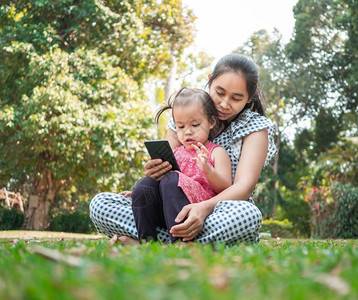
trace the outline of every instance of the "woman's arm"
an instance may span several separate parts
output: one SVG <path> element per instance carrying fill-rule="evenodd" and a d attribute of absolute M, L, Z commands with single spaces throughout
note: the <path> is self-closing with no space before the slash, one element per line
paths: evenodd
<path fill-rule="evenodd" d="M 267 154 L 268 148 L 268 137 L 267 130 L 265 129 L 250 134 L 243 138 L 243 144 L 240 159 L 235 173 L 234 184 L 219 195 L 219 201 L 224 200 L 247 200 L 251 195 L 257 183 L 263 168 Z"/>
<path fill-rule="evenodd" d="M 254 132 L 244 137 L 240 159 L 235 173 L 234 184 L 214 197 L 204 202 L 211 202 L 212 209 L 219 201 L 226 200 L 247 200 L 253 192 L 261 173 L 266 157 L 268 149 L 268 138 L 267 129 L 256 132 Z"/>
<path fill-rule="evenodd" d="M 250 134 L 244 138 L 240 159 L 235 174 L 234 184 L 209 200 L 194 204 L 190 204 L 184 207 L 177 217 L 176 222 L 182 222 L 187 216 L 187 219 L 181 224 L 173 226 L 170 231 L 171 234 L 176 237 L 182 237 L 184 242 L 192 239 L 198 234 L 202 227 L 207 216 L 211 214 L 218 202 L 224 200 L 247 200 L 251 195 L 260 176 L 266 157 L 268 149 L 268 138 L 267 129 L 262 130 Z"/>
<path fill-rule="evenodd" d="M 169 142 L 170 145 L 173 150 L 180 146 L 181 146 L 180 140 L 179 142 L 177 135 L 177 132 L 171 129 L 168 129 L 166 137 Z"/>

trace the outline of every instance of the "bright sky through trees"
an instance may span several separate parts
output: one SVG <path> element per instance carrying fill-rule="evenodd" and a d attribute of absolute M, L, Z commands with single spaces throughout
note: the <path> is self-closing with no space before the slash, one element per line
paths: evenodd
<path fill-rule="evenodd" d="M 193 10 L 197 18 L 196 22 L 197 34 L 195 41 L 198 50 L 202 50 L 215 58 L 216 60 L 240 46 L 256 31 L 264 29 L 271 33 L 273 28 L 277 28 L 283 36 L 284 41 L 287 42 L 291 37 L 294 25 L 294 19 L 292 9 L 298 0 L 274 0 L 270 1 L 256 0 L 223 0 L 219 1 L 215 0 L 183 0 L 184 4 Z"/>

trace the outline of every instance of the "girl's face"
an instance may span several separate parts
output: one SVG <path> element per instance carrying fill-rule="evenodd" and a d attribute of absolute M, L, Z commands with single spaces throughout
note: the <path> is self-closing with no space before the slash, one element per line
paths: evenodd
<path fill-rule="evenodd" d="M 208 138 L 210 130 L 214 127 L 215 124 L 211 124 L 208 119 L 201 104 L 196 101 L 192 102 L 182 106 L 175 106 L 173 109 L 173 115 L 177 131 L 177 135 L 180 142 L 188 149 L 193 149 L 193 143 L 195 146 L 199 142 L 205 145 L 208 143 Z"/>
<path fill-rule="evenodd" d="M 214 79 L 209 88 L 209 93 L 213 100 L 218 111 L 218 116 L 220 120 L 227 121 L 231 122 L 236 116 L 240 112 L 241 112 L 247 103 L 251 102 L 247 91 L 245 78 L 241 75 L 233 72 L 226 72 Z"/>

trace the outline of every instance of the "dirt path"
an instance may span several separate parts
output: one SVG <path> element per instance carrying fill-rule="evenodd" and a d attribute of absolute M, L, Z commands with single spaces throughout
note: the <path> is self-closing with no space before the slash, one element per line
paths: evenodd
<path fill-rule="evenodd" d="M 67 239 L 98 239 L 103 238 L 106 236 L 99 234 L 86 234 L 70 233 L 62 232 L 40 231 L 14 231 L 10 230 L 8 231 L 0 231 L 0 239 L 62 239 L 60 238 Z"/>

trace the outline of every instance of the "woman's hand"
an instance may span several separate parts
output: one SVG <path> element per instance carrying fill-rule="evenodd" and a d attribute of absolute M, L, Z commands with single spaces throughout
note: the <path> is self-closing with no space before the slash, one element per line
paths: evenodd
<path fill-rule="evenodd" d="M 166 161 L 163 162 L 161 159 L 152 159 L 147 162 L 144 166 L 145 172 L 145 176 L 150 177 L 158 181 L 167 173 L 172 169 L 172 167 L 170 163 Z"/>
<path fill-rule="evenodd" d="M 132 191 L 123 191 L 118 194 L 121 195 L 127 198 L 127 197 L 131 197 L 132 193 Z"/>
<path fill-rule="evenodd" d="M 204 224 L 204 222 L 208 215 L 210 215 L 213 209 L 208 201 L 202 201 L 204 202 L 190 204 L 183 207 L 183 208 L 180 212 L 175 220 L 178 223 L 182 222 L 186 217 L 186 220 L 182 223 L 174 226 L 170 229 L 170 233 L 175 237 L 183 238 L 183 241 L 189 241 L 193 239 L 201 230 Z"/>

